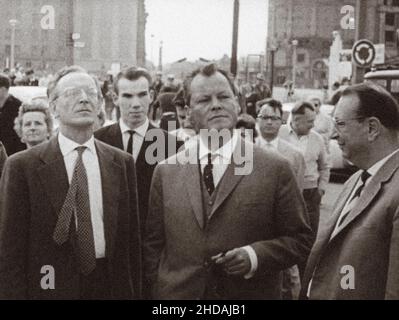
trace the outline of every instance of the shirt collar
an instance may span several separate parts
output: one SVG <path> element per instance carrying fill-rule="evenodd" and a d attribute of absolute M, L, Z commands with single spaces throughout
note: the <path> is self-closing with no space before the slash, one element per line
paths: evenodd
<path fill-rule="evenodd" d="M 396 150 L 384 158 L 375 163 L 372 167 L 371 167 L 366 171 L 372 176 L 374 176 L 378 171 L 392 156 L 398 152 L 399 152 L 399 149 Z"/>
<path fill-rule="evenodd" d="M 209 150 L 207 145 L 200 139 L 199 154 L 199 158 L 200 160 L 207 159 L 207 155 L 210 153 L 213 155 L 218 155 L 222 157 L 223 159 L 230 160 L 235 149 L 238 141 L 238 134 L 236 130 L 235 131 L 234 129 L 232 138 L 224 145 L 220 148 L 213 152 Z"/>
<path fill-rule="evenodd" d="M 85 146 L 88 150 L 94 154 L 96 154 L 96 150 L 94 140 L 94 136 L 92 135 L 90 139 L 83 144 L 82 145 L 66 137 L 60 132 L 59 132 L 58 136 L 58 140 L 61 152 L 64 157 L 71 153 L 73 151 L 78 147 Z"/>
<path fill-rule="evenodd" d="M 147 131 L 149 126 L 149 121 L 147 117 L 145 121 L 141 126 L 137 127 L 139 128 L 134 129 L 135 133 L 141 136 L 142 137 L 144 137 Z M 133 130 L 126 125 L 122 119 L 120 119 L 119 122 L 120 127 L 122 134 L 128 131 Z"/>
<path fill-rule="evenodd" d="M 278 142 L 279 138 L 277 137 L 271 141 L 270 142 L 265 139 L 261 136 L 260 137 L 261 141 L 262 141 L 261 143 L 265 145 L 271 144 L 273 147 L 277 149 L 278 147 Z"/>

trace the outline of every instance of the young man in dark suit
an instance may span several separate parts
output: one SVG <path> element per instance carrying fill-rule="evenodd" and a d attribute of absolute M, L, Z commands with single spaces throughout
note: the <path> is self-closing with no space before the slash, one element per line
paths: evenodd
<path fill-rule="evenodd" d="M 59 134 L 48 142 L 12 156 L 7 160 L 0 184 L 0 299 L 128 299 L 141 298 L 141 243 L 137 202 L 136 179 L 133 159 L 123 152 L 94 139 L 93 134 L 93 125 L 100 110 L 102 96 L 98 82 L 78 66 L 62 68 L 48 88 L 50 104 L 54 114 L 60 123 Z"/>
<path fill-rule="evenodd" d="M 145 69 L 132 67 L 120 72 L 115 81 L 115 91 L 116 95 L 115 104 L 120 108 L 121 116 L 119 122 L 110 126 L 99 129 L 95 134 L 96 138 L 108 144 L 132 154 L 135 161 L 136 168 L 140 218 L 143 231 L 148 209 L 148 202 L 150 186 L 153 172 L 157 163 L 175 154 L 177 150 L 183 143 L 177 142 L 175 137 L 149 123 L 148 114 L 149 106 L 151 102 L 149 91 L 151 84 L 151 77 Z"/>

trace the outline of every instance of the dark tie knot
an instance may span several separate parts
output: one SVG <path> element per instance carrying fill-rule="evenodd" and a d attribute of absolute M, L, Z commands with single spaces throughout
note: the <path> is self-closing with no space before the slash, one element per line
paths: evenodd
<path fill-rule="evenodd" d="M 363 184 L 367 181 L 370 176 L 371 178 L 371 175 L 365 170 L 364 170 L 361 175 L 361 179 L 363 183 Z"/>
<path fill-rule="evenodd" d="M 80 146 L 74 149 L 78 152 L 78 156 L 81 157 L 82 157 L 83 152 L 88 148 L 85 146 Z"/>
<path fill-rule="evenodd" d="M 129 130 L 127 131 L 129 134 L 131 138 L 136 132 L 135 130 L 134 130 Z"/>

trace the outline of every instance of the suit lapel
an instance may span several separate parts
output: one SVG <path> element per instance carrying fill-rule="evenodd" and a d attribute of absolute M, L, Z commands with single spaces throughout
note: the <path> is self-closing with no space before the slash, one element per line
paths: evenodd
<path fill-rule="evenodd" d="M 354 208 L 350 211 L 348 215 L 341 225 L 332 235 L 331 240 L 336 237 L 339 233 L 350 225 L 358 216 L 362 214 L 378 194 L 381 190 L 382 184 L 389 180 L 393 174 L 399 167 L 399 153 L 397 153 L 389 159 L 377 173 L 376 175 L 372 177 L 369 183 L 364 189 Z"/>
<path fill-rule="evenodd" d="M 147 140 L 147 135 L 148 131 L 155 128 L 151 123 L 150 123 L 147 130 L 145 135 L 143 139 L 143 142 L 140 149 L 137 159 L 136 163 L 141 164 L 146 163 L 145 156 L 145 155 L 147 148 L 149 148 L 153 142 L 154 139 L 152 138 Z"/>
<path fill-rule="evenodd" d="M 58 216 L 66 197 L 69 187 L 69 183 L 66 169 L 64 161 L 58 142 L 58 138 L 54 136 L 47 144 L 46 148 L 43 149 L 40 155 L 41 160 L 43 161 L 43 165 L 37 169 L 40 179 L 47 195 L 54 209 L 55 216 Z"/>
<path fill-rule="evenodd" d="M 107 257 L 111 257 L 114 250 L 115 235 L 117 230 L 119 196 L 120 188 L 120 184 L 121 168 L 113 160 L 112 154 L 97 140 L 95 142 L 98 155 L 100 169 L 101 175 L 102 187 L 103 205 L 104 229 L 106 245 Z"/>
<path fill-rule="evenodd" d="M 232 158 L 220 182 L 218 187 L 214 206 L 213 207 L 209 219 L 211 219 L 217 210 L 227 198 L 233 191 L 244 176 L 244 174 L 237 174 L 236 169 L 245 167 L 248 163 L 253 157 L 245 157 L 246 163 L 242 156 L 242 151 L 246 152 L 248 151 L 245 147 L 245 142 L 239 138 L 235 149 L 233 153 Z M 235 163 L 240 159 L 244 160 L 240 163 Z M 252 148 L 248 148 L 253 151 L 253 145 L 251 145 Z"/>
<path fill-rule="evenodd" d="M 197 143 L 189 149 L 184 150 L 188 155 L 186 159 L 178 158 L 179 164 L 183 160 L 186 163 L 182 166 L 182 173 L 185 189 L 186 190 L 197 221 L 201 229 L 203 229 L 205 225 L 204 219 L 202 197 L 201 183 L 200 181 L 201 177 L 198 165 L 198 145 Z"/>
<path fill-rule="evenodd" d="M 111 145 L 112 145 L 122 150 L 124 150 L 122 135 L 122 133 L 120 127 L 119 122 L 114 124 L 110 127 L 110 137 L 112 137 Z"/>
<path fill-rule="evenodd" d="M 323 252 L 323 250 L 328 243 L 335 228 L 338 219 L 343 208 L 358 180 L 360 176 L 360 172 L 352 176 L 345 185 L 336 202 L 335 208 L 331 217 L 326 223 L 325 229 L 323 227 L 323 232 L 319 233 L 317 240 L 314 245 L 308 260 L 308 265 L 307 270 L 313 273 L 314 270 Z M 304 280 L 308 281 L 312 275 L 307 273 Z"/>

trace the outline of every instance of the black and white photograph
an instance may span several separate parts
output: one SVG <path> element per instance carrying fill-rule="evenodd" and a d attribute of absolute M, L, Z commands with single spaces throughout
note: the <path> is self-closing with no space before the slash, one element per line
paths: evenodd
<path fill-rule="evenodd" d="M 399 300 L 399 0 L 0 0 L 0 300 L 129 300 L 146 307 L 143 318 L 245 317 L 254 312 L 252 301 L 281 300 Z"/>

